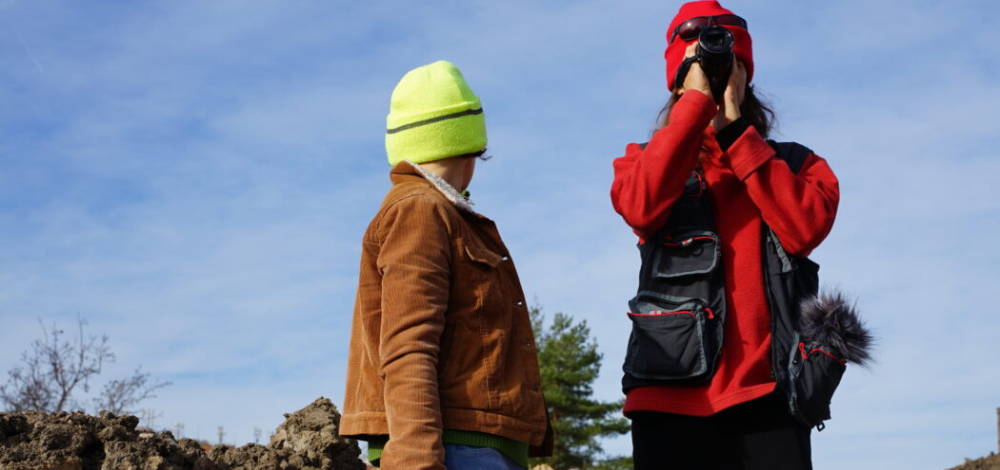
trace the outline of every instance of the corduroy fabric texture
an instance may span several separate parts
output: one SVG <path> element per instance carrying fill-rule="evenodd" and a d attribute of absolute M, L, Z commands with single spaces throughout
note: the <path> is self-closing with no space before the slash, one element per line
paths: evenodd
<path fill-rule="evenodd" d="M 529 457 L 528 453 L 529 447 L 526 443 L 490 434 L 471 431 L 446 430 L 442 434 L 442 443 L 462 445 L 477 447 L 487 447 L 495 449 L 502 453 L 523 467 L 528 468 Z M 374 465 L 379 466 L 383 449 L 388 440 L 388 436 L 379 436 L 368 441 L 368 459 Z"/>
<path fill-rule="evenodd" d="M 671 22 L 667 30 L 666 37 L 668 45 L 665 51 L 667 83 L 669 90 L 674 90 L 675 85 L 673 82 L 678 69 L 683 61 L 686 48 L 698 40 L 684 41 L 678 36 L 671 44 L 670 39 L 678 25 L 691 18 L 734 14 L 730 10 L 723 8 L 716 0 L 688 2 L 682 5 L 678 13 Z M 736 26 L 723 26 L 733 33 L 734 39 L 734 52 L 738 61 L 743 62 L 746 67 L 747 77 L 747 84 L 751 81 L 754 71 L 751 36 L 747 30 Z"/>
<path fill-rule="evenodd" d="M 404 160 L 421 163 L 477 152 L 486 147 L 487 139 L 484 115 L 479 98 L 473 92 L 457 67 L 446 61 L 439 61 L 410 71 L 398 83 L 391 97 L 390 112 L 387 118 L 386 147 L 389 163 L 393 166 Z"/>
<path fill-rule="evenodd" d="M 443 470 L 445 454 L 441 439 L 443 429 L 458 429 L 482 432 L 528 443 L 533 456 L 551 455 L 553 436 L 548 420 L 527 304 L 511 257 L 493 221 L 477 213 L 459 209 L 411 164 L 403 161 L 389 173 L 393 185 L 363 236 L 359 277 L 348 357 L 346 387 L 339 433 L 343 436 L 364 439 L 373 435 L 391 435 L 380 460 L 386 468 L 421 468 Z"/>

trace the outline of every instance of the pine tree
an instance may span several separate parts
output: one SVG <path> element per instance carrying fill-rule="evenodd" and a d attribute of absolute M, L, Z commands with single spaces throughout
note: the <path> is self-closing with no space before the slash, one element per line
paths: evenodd
<path fill-rule="evenodd" d="M 575 324 L 571 315 L 556 313 L 550 326 L 545 330 L 541 306 L 534 306 L 530 311 L 537 347 L 542 385 L 556 437 L 554 455 L 548 458 L 533 460 L 532 465 L 548 464 L 555 470 L 602 468 L 607 470 L 632 468 L 631 457 L 602 458 L 603 450 L 599 441 L 601 437 L 625 434 L 631 429 L 626 419 L 620 416 L 623 401 L 603 402 L 594 399 L 592 385 L 599 373 L 602 356 L 597 350 L 596 340 L 590 337 L 590 330 L 584 319 Z"/>

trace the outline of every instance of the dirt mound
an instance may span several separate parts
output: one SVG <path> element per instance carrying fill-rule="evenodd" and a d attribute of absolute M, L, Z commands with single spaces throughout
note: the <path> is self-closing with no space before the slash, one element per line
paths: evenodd
<path fill-rule="evenodd" d="M 362 469 L 367 468 L 359 459 L 360 450 L 356 442 L 352 440 L 340 438 L 338 434 L 340 414 L 330 400 L 321 397 L 308 406 L 292 414 L 285 414 L 286 421 L 280 425 L 272 436 L 268 446 L 248 444 L 239 448 L 224 446 L 218 446 L 212 449 L 209 456 L 222 469 L 299 469 L 303 470 Z"/>
<path fill-rule="evenodd" d="M 947 470 L 1000 470 L 1000 455 L 995 455 L 991 453 L 992 455 L 975 460 L 966 459 L 966 463 L 949 469 Z"/>
<path fill-rule="evenodd" d="M 47 414 L 38 412 L 0 413 L 0 468 L 10 470 L 272 470 L 359 470 L 366 467 L 359 459 L 360 449 L 353 440 L 339 438 L 337 434 L 340 416 L 331 401 L 321 397 L 301 410 L 285 415 L 286 421 L 278 427 L 268 446 L 250 444 L 237 448 L 230 446 L 216 446 L 206 453 L 198 442 L 190 439 L 176 440 L 169 431 L 155 433 L 136 428 L 139 421 L 135 416 L 117 416 L 104 411 L 97 417 L 78 412 Z"/>

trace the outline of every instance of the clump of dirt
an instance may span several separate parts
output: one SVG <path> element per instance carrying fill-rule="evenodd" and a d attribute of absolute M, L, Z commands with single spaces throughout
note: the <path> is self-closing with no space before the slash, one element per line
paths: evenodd
<path fill-rule="evenodd" d="M 322 397 L 295 413 L 285 415 L 286 421 L 278 427 L 268 446 L 250 444 L 237 448 L 230 446 L 216 446 L 206 453 L 199 442 L 189 439 L 176 440 L 170 431 L 157 433 L 137 428 L 139 420 L 133 416 L 118 416 L 105 412 L 96 417 L 79 412 L 46 414 L 38 412 L 0 413 L 0 468 L 10 470 L 271 470 L 360 470 L 366 467 L 359 459 L 360 450 L 355 441 L 338 437 L 340 415 L 330 400 Z"/>
<path fill-rule="evenodd" d="M 97 418 L 80 412 L 48 414 L 30 411 L 22 413 L 0 413 L 0 468 L 11 470 L 47 469 L 53 470 L 144 469 L 160 469 L 164 470 L 185 469 L 211 470 L 215 469 L 197 443 L 188 439 L 181 439 L 180 445 L 169 431 L 158 434 L 135 429 L 139 421 L 135 416 L 117 416 L 103 411 Z"/>
<path fill-rule="evenodd" d="M 326 470 L 339 469 L 365 469 L 366 467 L 359 459 L 360 449 L 355 441 L 338 436 L 340 415 L 330 400 L 321 398 L 295 413 L 284 415 L 286 419 L 272 436 L 268 447 L 250 444 L 237 448 L 226 446 L 218 446 L 212 449 L 209 456 L 222 469 Z"/>
<path fill-rule="evenodd" d="M 1000 470 L 1000 455 L 996 455 L 991 452 L 991 455 L 975 460 L 966 459 L 966 463 L 949 469 L 947 470 Z"/>

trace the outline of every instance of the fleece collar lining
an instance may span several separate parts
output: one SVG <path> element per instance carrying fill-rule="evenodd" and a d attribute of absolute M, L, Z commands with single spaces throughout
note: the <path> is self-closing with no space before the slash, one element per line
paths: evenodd
<path fill-rule="evenodd" d="M 435 173 L 426 170 L 412 161 L 405 160 L 419 172 L 430 182 L 450 201 L 455 204 L 458 208 L 471 213 L 476 213 L 472 207 L 474 204 L 471 200 L 460 193 L 446 181 Z"/>

